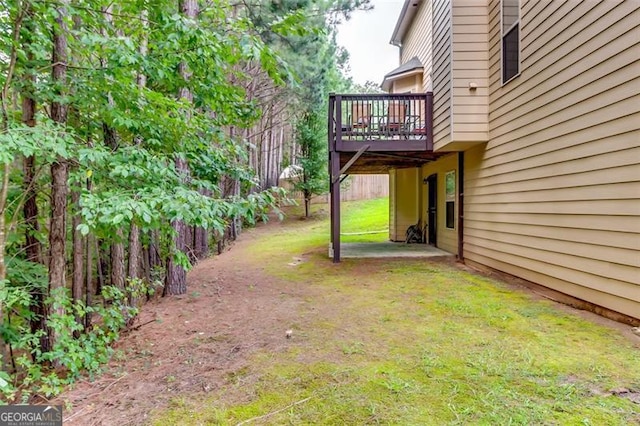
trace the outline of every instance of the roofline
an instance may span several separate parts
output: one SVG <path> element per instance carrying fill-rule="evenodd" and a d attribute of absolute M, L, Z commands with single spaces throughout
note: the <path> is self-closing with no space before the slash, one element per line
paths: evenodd
<path fill-rule="evenodd" d="M 387 90 L 390 88 L 390 84 L 395 81 L 414 75 L 421 75 L 424 71 L 423 65 L 406 71 L 399 74 L 389 76 L 385 76 L 381 85 L 380 86 L 383 90 Z"/>
<path fill-rule="evenodd" d="M 420 4 L 422 0 L 405 0 L 399 16 L 391 38 L 390 43 L 395 46 L 400 47 L 402 43 L 402 40 L 407 30 L 409 25 L 413 19 L 416 13 L 417 7 L 410 7 L 411 3 Z"/>

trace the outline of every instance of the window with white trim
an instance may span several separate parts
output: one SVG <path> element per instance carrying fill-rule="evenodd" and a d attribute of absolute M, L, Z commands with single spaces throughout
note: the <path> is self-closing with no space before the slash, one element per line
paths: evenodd
<path fill-rule="evenodd" d="M 501 8 L 502 30 L 502 82 L 505 83 L 509 81 L 519 74 L 520 63 L 519 28 L 520 0 L 502 0 Z"/>
<path fill-rule="evenodd" d="M 455 170 L 451 170 L 453 171 L 448 171 L 445 175 L 445 224 L 446 228 L 453 229 L 455 228 L 455 211 L 456 189 L 456 174 Z"/>

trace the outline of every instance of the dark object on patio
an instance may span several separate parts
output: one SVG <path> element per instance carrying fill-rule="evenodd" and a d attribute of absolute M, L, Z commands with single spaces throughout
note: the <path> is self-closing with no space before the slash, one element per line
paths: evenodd
<path fill-rule="evenodd" d="M 424 227 L 421 227 L 420 220 L 418 223 L 409 227 L 406 232 L 406 237 L 405 242 L 406 244 L 413 243 L 424 243 L 425 241 L 426 230 L 428 225 L 426 223 Z"/>

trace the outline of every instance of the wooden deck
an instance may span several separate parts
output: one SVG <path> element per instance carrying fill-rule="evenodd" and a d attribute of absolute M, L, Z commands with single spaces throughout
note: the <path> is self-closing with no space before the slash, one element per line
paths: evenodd
<path fill-rule="evenodd" d="M 343 152 L 358 152 L 363 145 L 369 145 L 372 152 L 424 151 L 433 151 L 433 94 L 431 92 L 420 94 L 365 94 L 361 95 L 339 94 L 331 94 L 329 100 L 329 137 L 330 151 Z"/>
<path fill-rule="evenodd" d="M 341 257 L 340 234 L 340 183 L 344 176 L 351 174 L 374 174 L 387 173 L 391 169 L 398 168 L 419 167 L 443 155 L 433 152 L 433 92 L 405 94 L 331 94 L 329 100 L 328 123 L 330 176 L 331 228 L 331 251 L 334 262 L 339 262 Z"/>

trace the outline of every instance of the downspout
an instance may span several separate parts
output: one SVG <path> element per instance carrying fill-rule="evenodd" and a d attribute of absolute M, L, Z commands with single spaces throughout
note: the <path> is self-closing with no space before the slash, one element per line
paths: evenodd
<path fill-rule="evenodd" d="M 464 152 L 460 151 L 458 154 L 458 261 L 464 262 Z"/>

